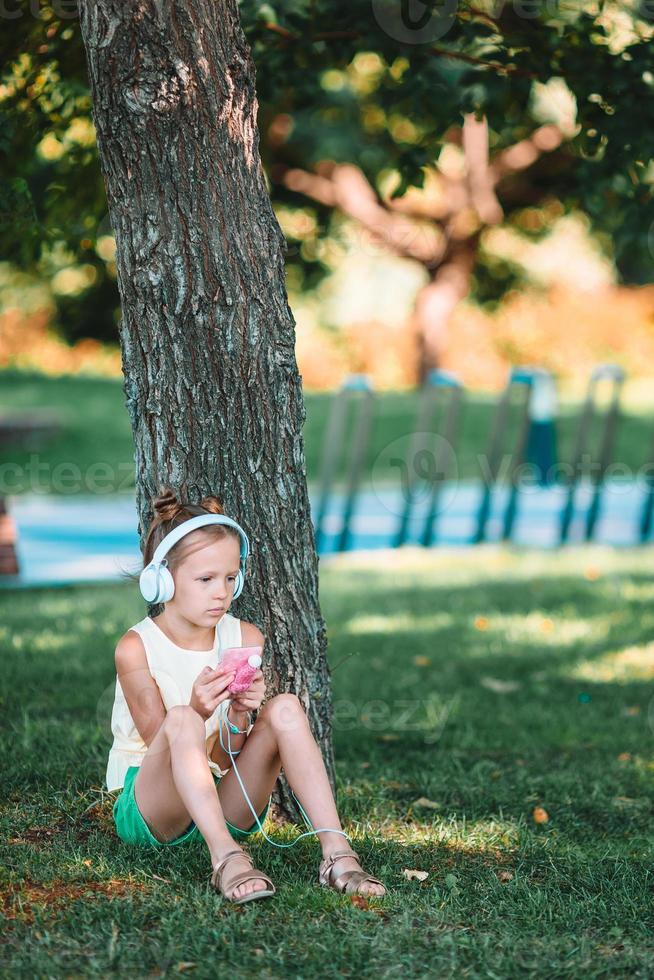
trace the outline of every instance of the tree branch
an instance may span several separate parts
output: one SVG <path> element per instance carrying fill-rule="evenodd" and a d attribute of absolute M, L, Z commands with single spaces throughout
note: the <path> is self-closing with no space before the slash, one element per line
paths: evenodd
<path fill-rule="evenodd" d="M 441 260 L 445 246 L 445 239 L 441 228 L 432 220 L 427 223 L 408 219 L 402 213 L 395 213 L 381 201 L 361 170 L 352 164 L 336 164 L 331 161 L 324 161 L 317 166 L 315 174 L 298 168 L 289 168 L 282 173 L 279 179 L 288 189 L 302 194 L 329 207 L 337 208 L 344 214 L 360 223 L 370 234 L 374 243 L 382 245 L 395 254 L 417 260 L 432 269 Z"/>
<path fill-rule="evenodd" d="M 466 162 L 466 181 L 471 202 L 483 224 L 490 225 L 500 224 L 504 214 L 495 192 L 495 179 L 489 167 L 489 153 L 488 124 L 486 115 L 479 121 L 473 113 L 467 113 L 464 118 L 463 135 L 463 145 Z"/>
<path fill-rule="evenodd" d="M 490 170 L 496 184 L 503 176 L 525 170 L 535 162 L 539 157 L 556 149 L 563 143 L 566 137 L 563 131 L 553 124 L 547 124 L 538 128 L 528 137 L 496 154 L 490 165 Z"/>
<path fill-rule="evenodd" d="M 438 57 L 444 57 L 481 67 L 490 68 L 501 74 L 515 74 L 525 77 L 538 78 L 537 74 L 525 69 L 489 61 L 454 50 L 449 50 L 437 47 L 431 47 L 429 52 Z M 281 26 L 267 21 L 261 25 L 266 30 L 273 32 L 280 36 L 286 41 L 315 43 L 319 41 L 348 39 L 355 40 L 362 38 L 360 32 L 354 31 L 341 31 L 319 32 L 313 35 L 302 35 L 296 34 Z"/>

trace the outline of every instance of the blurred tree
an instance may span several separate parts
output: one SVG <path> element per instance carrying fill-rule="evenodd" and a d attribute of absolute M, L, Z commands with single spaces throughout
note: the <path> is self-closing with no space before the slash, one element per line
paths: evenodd
<path fill-rule="evenodd" d="M 165 5 L 149 0 L 132 5 L 120 0 L 80 0 L 81 24 L 93 97 L 93 114 L 116 246 L 115 256 L 122 309 L 120 329 L 127 407 L 134 435 L 138 509 L 142 539 L 152 517 L 151 500 L 162 486 L 170 485 L 186 499 L 194 501 L 215 492 L 246 529 L 253 548 L 247 571 L 248 587 L 237 605 L 238 615 L 262 625 L 271 659 L 266 668 L 269 691 L 293 690 L 303 701 L 333 781 L 326 633 L 318 602 L 317 565 L 306 480 L 302 427 L 306 416 L 294 350 L 294 322 L 285 290 L 282 235 L 270 204 L 259 156 L 253 62 L 239 23 L 236 0 L 172 0 Z M 283 806 L 300 819 L 282 778 Z"/>
<path fill-rule="evenodd" d="M 424 264 L 431 280 L 416 304 L 415 327 L 423 347 L 423 368 L 438 358 L 452 305 L 471 288 L 479 301 L 496 300 L 520 279 L 522 271 L 496 259 L 484 249 L 484 230 L 503 221 L 532 237 L 543 236 L 563 212 L 581 209 L 626 284 L 649 281 L 652 257 L 652 147 L 654 71 L 652 12 L 649 0 L 630 6 L 611 0 L 576 5 L 538 0 L 480 0 L 476 4 L 406 0 L 289 0 L 283 5 L 241 0 L 241 16 L 257 67 L 263 159 L 275 205 L 288 240 L 287 261 L 297 285 L 314 286 L 327 269 L 323 240 L 338 234 L 332 215 L 339 209 L 361 224 L 362 244 L 373 241 Z M 5 215 L 2 234 L 16 260 L 26 262 L 63 241 L 73 261 L 94 265 L 97 278 L 77 295 L 80 303 L 91 304 L 103 278 L 116 273 L 93 250 L 104 212 L 92 147 L 78 142 L 89 109 L 75 15 L 62 16 L 65 0 L 37 5 L 39 17 L 14 17 L 0 42 L 5 68 L 0 106 L 8 119 L 2 144 L 11 152 L 0 207 Z M 305 220 L 292 220 L 299 207 Z"/>

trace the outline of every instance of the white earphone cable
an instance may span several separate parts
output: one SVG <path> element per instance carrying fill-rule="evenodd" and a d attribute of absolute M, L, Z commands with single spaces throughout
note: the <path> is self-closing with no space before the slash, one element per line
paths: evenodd
<path fill-rule="evenodd" d="M 258 829 L 270 844 L 282 848 L 294 846 L 301 838 L 322 832 L 329 832 L 343 835 L 351 844 L 351 838 L 345 831 L 328 828 L 313 829 L 311 822 L 291 787 L 292 795 L 296 801 L 307 826 L 311 829 L 301 834 L 291 844 L 281 844 L 272 840 L 266 833 L 248 795 L 236 765 L 234 755 L 240 752 L 233 753 L 231 749 L 231 732 L 227 718 L 228 702 L 224 701 L 221 706 L 221 713 L 219 721 L 219 736 L 221 748 L 229 754 L 233 768 L 246 801 L 255 819 Z M 228 738 L 228 747 L 224 745 L 222 736 L 223 722 L 227 728 Z"/>

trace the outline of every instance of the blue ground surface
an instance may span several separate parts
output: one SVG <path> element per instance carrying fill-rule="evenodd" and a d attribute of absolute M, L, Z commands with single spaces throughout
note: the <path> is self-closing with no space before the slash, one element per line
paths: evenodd
<path fill-rule="evenodd" d="M 18 527 L 18 553 L 21 575 L 1 580 L 3 585 L 20 586 L 65 584 L 78 581 L 118 580 L 123 572 L 137 572 L 141 568 L 134 497 L 130 496 L 70 496 L 24 495 L 8 499 L 9 509 Z M 359 495 L 351 524 L 349 550 L 368 550 L 391 547 L 405 502 L 397 490 L 364 489 Z M 614 481 L 606 486 L 593 540 L 607 545 L 632 546 L 639 543 L 639 526 L 645 494 L 644 483 Z M 531 488 L 521 494 L 512 539 L 516 545 L 548 548 L 557 547 L 559 522 L 567 491 L 563 487 Z M 436 539 L 433 546 L 469 547 L 475 530 L 482 489 L 481 483 L 460 481 L 445 487 L 435 525 Z M 343 496 L 334 494 L 324 522 L 324 537 L 318 553 L 325 555 L 335 551 L 342 524 Z M 490 542 L 500 540 L 508 490 L 499 487 L 494 493 L 485 538 Z M 569 540 L 572 545 L 583 540 L 585 515 L 592 495 L 589 485 L 580 485 L 576 497 L 575 517 L 570 528 Z M 414 544 L 419 541 L 429 500 L 417 499 L 406 543 Z M 316 514 L 317 492 L 310 489 L 312 512 Z"/>

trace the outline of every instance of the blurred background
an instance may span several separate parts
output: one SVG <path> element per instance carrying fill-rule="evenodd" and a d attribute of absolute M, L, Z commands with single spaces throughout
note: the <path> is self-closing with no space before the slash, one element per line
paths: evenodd
<path fill-rule="evenodd" d="M 595 459 L 603 481 L 607 465 L 621 465 L 621 479 L 635 491 L 614 502 L 614 516 L 627 515 L 629 533 L 605 532 L 603 540 L 631 544 L 644 538 L 654 431 L 654 232 L 652 202 L 654 167 L 647 148 L 652 98 L 651 19 L 643 4 L 600 3 L 571 11 L 551 4 L 534 14 L 495 4 L 461 5 L 458 20 L 442 22 L 429 37 L 406 38 L 380 4 L 351 6 L 349 38 L 333 31 L 306 45 L 306 4 L 291 3 L 282 11 L 267 3 L 242 3 L 242 22 L 256 63 L 261 153 L 274 209 L 285 237 L 288 299 L 296 320 L 296 354 L 306 399 L 305 449 L 312 499 L 329 525 L 331 492 L 344 495 L 330 516 L 335 539 L 324 548 L 335 547 L 349 506 L 352 520 L 368 480 L 370 497 L 358 514 L 380 503 L 380 489 L 398 478 L 379 462 L 395 442 L 427 492 L 435 481 L 414 465 L 424 391 L 435 370 L 459 386 L 464 396 L 447 433 L 447 407 L 426 425 L 451 446 L 454 466 L 442 477 L 466 492 L 466 527 L 443 529 L 441 541 L 478 543 L 486 458 L 509 454 L 515 462 L 565 463 L 575 475 L 557 473 L 539 481 L 551 494 L 537 505 L 558 513 L 565 508 L 571 480 L 585 483 L 581 456 Z M 35 16 L 15 16 L 3 41 L 0 97 L 3 174 L 0 191 L 0 493 L 21 531 L 19 548 L 61 514 L 78 526 L 75 515 L 111 496 L 125 498 L 124 555 L 133 555 L 131 494 L 134 483 L 131 436 L 122 389 L 116 251 L 96 149 L 83 49 L 76 14 L 42 2 Z M 525 367 L 547 375 L 554 385 L 545 412 L 513 405 L 511 372 Z M 339 393 L 355 377 L 375 398 L 367 422 L 332 418 Z M 406 491 L 380 506 L 386 517 L 367 538 L 371 547 L 393 538 L 392 521 L 413 520 Z M 619 392 L 610 391 L 585 429 L 584 408 L 593 371 L 610 363 Z M 328 425 L 353 442 L 350 457 L 326 459 Z M 448 57 L 434 57 L 434 42 L 450 45 Z M 549 426 L 538 450 L 534 426 Z M 562 542 L 554 531 L 531 542 Z M 517 411 L 517 435 L 511 435 L 510 416 Z M 596 478 L 587 466 L 588 495 Z M 503 393 L 507 417 L 498 418 Z"/>

